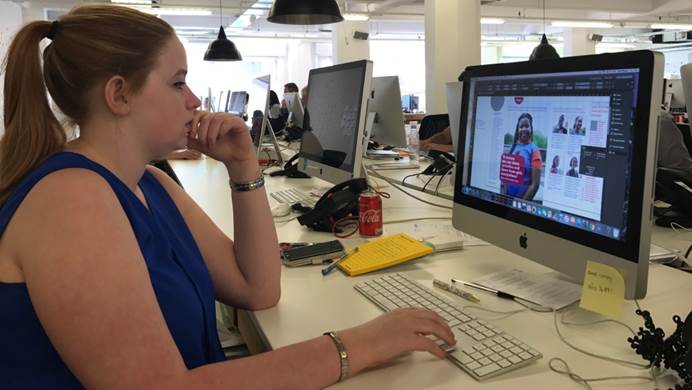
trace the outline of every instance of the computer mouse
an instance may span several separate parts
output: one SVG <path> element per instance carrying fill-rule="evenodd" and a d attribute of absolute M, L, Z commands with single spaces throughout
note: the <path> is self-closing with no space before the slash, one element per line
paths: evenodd
<path fill-rule="evenodd" d="M 271 208 L 271 212 L 273 217 L 283 217 L 289 215 L 291 212 L 291 206 L 288 204 L 283 203 Z"/>

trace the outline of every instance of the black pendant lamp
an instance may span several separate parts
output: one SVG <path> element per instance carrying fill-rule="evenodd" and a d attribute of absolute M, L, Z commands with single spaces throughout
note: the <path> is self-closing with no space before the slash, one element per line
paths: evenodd
<path fill-rule="evenodd" d="M 337 23 L 343 21 L 344 19 L 335 0 L 276 0 L 272 6 L 267 19 L 269 22 L 282 24 L 303 25 L 313 25 Z"/>
<path fill-rule="evenodd" d="M 529 58 L 529 61 L 552 59 L 560 58 L 560 57 L 555 48 L 551 45 L 550 45 L 546 35 L 545 34 L 545 0 L 543 0 L 543 33 L 539 45 L 534 48 Z"/>
<path fill-rule="evenodd" d="M 241 61 L 242 57 L 234 43 L 227 39 L 223 26 L 222 11 L 221 0 L 219 0 L 220 6 L 220 18 L 221 20 L 220 27 L 217 39 L 210 43 L 204 57 L 204 61 Z"/>

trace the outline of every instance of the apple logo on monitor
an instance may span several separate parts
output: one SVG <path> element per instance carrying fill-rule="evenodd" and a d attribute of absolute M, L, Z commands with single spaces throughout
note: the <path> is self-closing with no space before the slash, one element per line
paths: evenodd
<path fill-rule="evenodd" d="M 525 233 L 523 235 L 519 237 L 519 244 L 522 248 L 526 249 L 528 246 L 528 239 Z"/>

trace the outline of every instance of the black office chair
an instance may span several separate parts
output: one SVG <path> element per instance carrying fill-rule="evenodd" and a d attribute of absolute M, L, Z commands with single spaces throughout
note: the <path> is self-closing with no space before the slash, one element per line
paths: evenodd
<path fill-rule="evenodd" d="M 419 139 L 424 140 L 429 138 L 433 136 L 433 135 L 442 131 L 446 128 L 450 126 L 449 115 L 447 114 L 438 114 L 436 115 L 429 115 L 425 116 L 421 122 L 419 130 Z"/>
<path fill-rule="evenodd" d="M 680 123 L 676 123 L 676 124 L 682 135 L 683 141 L 687 149 L 690 154 L 690 157 L 692 157 L 692 130 L 690 126 L 690 124 Z"/>
<path fill-rule="evenodd" d="M 162 170 L 163 171 L 170 177 L 179 185 L 183 187 L 179 179 L 170 165 L 167 160 L 154 160 L 156 161 L 152 161 L 152 165 Z"/>

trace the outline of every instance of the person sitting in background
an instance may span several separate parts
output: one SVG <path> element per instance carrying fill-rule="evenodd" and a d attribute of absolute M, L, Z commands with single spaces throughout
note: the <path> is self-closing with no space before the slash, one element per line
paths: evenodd
<path fill-rule="evenodd" d="M 448 354 L 427 336 L 432 335 L 454 346 L 454 335 L 446 321 L 432 310 L 412 308 L 390 311 L 369 322 L 250 357 L 226 361 L 216 330 L 215 300 L 247 310 L 263 310 L 278 304 L 281 294 L 281 266 L 277 236 L 254 146 L 243 120 L 227 113 L 199 111 L 200 101 L 186 84 L 187 64 L 185 49 L 171 26 L 162 19 L 130 8 L 103 4 L 81 4 L 52 22 L 35 20 L 22 27 L 13 38 L 5 64 L 5 134 L 0 142 L 0 303 L 3 319 L 0 323 L 0 374 L 3 389 L 220 389 L 273 388 L 310 389 L 326 387 L 369 368 L 385 364 L 410 351 L 427 351 L 443 360 Z M 218 161 L 228 174 L 233 212 L 235 241 L 227 236 L 189 195 L 162 172 L 146 164 L 153 159 L 188 146 Z M 68 142 L 64 130 L 49 107 L 48 96 L 80 129 L 79 137 Z"/>
<path fill-rule="evenodd" d="M 301 97 L 300 95 L 301 102 L 304 108 L 307 107 L 308 97 L 309 86 L 306 85 L 301 91 Z"/>
<path fill-rule="evenodd" d="M 284 94 L 289 93 L 298 93 L 299 91 L 298 85 L 292 82 L 290 82 L 285 84 L 283 88 L 283 92 Z M 283 109 L 287 109 L 287 103 L 285 99 L 282 99 L 281 104 L 281 108 Z"/>
<path fill-rule="evenodd" d="M 288 118 L 288 111 L 283 109 L 282 108 L 277 94 L 272 90 L 270 90 L 268 117 L 273 130 L 275 133 L 280 131 L 284 129 L 286 125 Z"/>
<path fill-rule="evenodd" d="M 434 150 L 442 152 L 454 152 L 453 150 L 451 128 L 448 127 L 443 130 L 424 140 L 420 140 L 420 149 L 425 151 L 429 151 Z"/>

